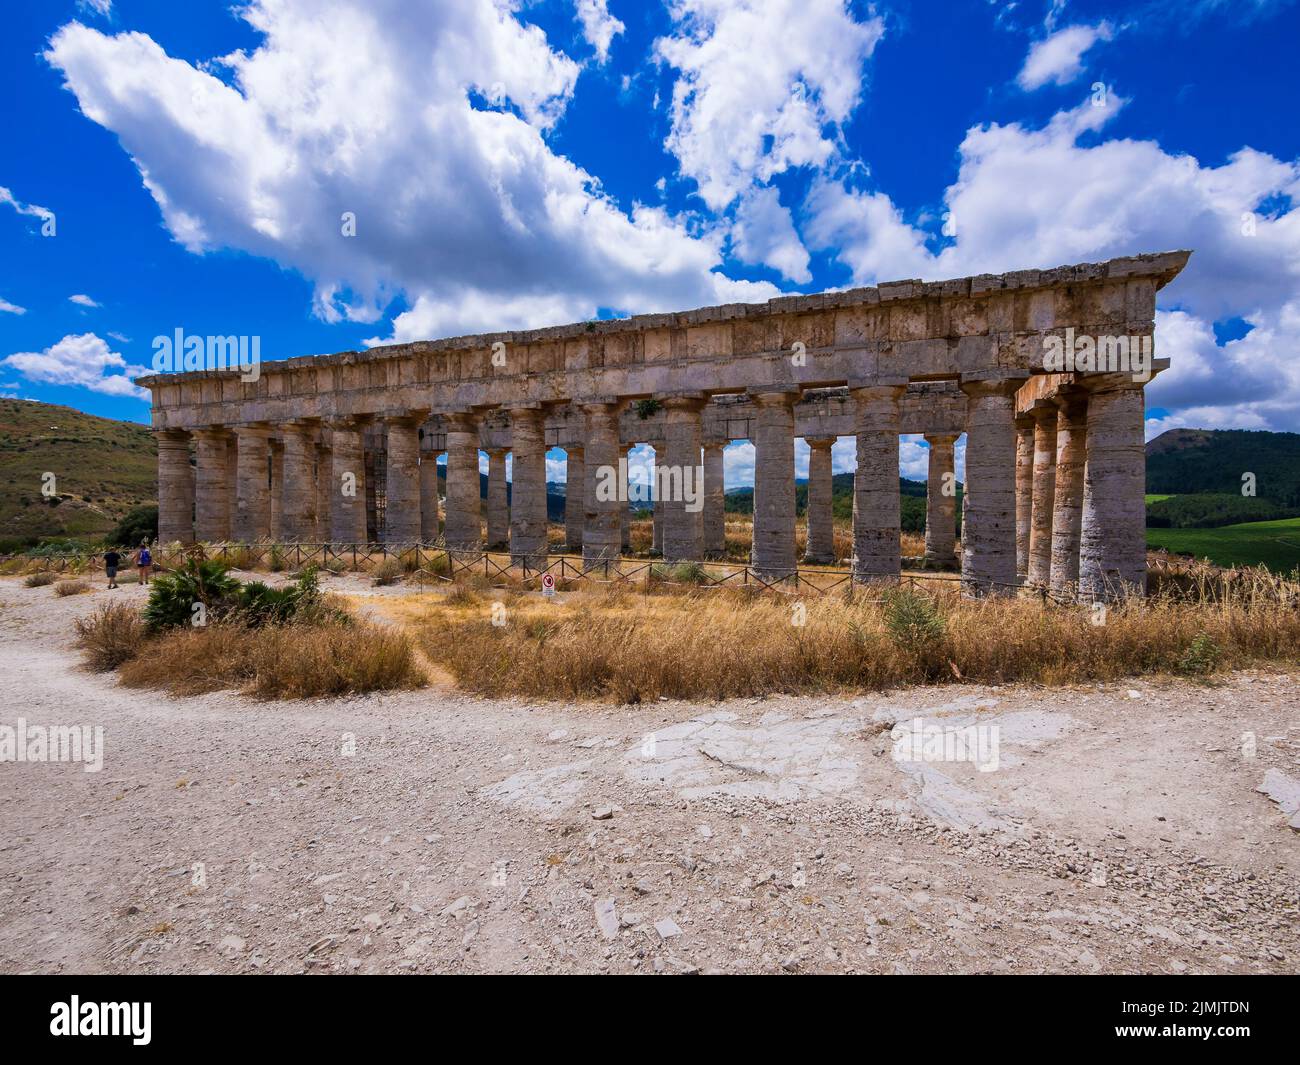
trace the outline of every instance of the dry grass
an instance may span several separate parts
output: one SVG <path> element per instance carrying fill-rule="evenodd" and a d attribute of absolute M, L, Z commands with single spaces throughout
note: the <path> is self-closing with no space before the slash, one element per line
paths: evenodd
<path fill-rule="evenodd" d="M 1300 614 L 1292 603 L 1265 597 L 1198 603 L 1167 597 L 1111 607 L 1100 626 L 1088 608 L 1045 607 L 1030 599 L 968 601 L 945 595 L 936 600 L 894 592 L 894 605 L 829 597 L 804 601 L 805 624 L 795 625 L 797 601 L 773 596 L 745 597 L 717 591 L 649 596 L 617 588 L 573 594 L 551 604 L 532 596 L 511 598 L 504 627 L 492 624 L 490 599 L 465 596 L 410 608 L 408 619 L 426 652 L 453 675 L 461 687 L 486 695 L 638 702 L 655 698 L 716 699 L 780 692 L 807 693 L 886 688 L 913 683 L 973 682 L 1062 684 L 1156 673 L 1204 673 L 1262 663 L 1295 663 L 1300 655 Z"/>
<path fill-rule="evenodd" d="M 412 640 L 404 633 L 365 623 L 289 625 L 252 630 L 232 624 L 173 630 L 148 640 L 140 653 L 121 666 L 120 677 L 125 686 L 164 689 L 175 695 L 191 695 L 233 688 L 264 699 L 306 698 L 414 688 L 423 685 L 425 679 L 416 662 Z"/>
<path fill-rule="evenodd" d="M 87 593 L 91 591 L 89 583 L 83 580 L 60 580 L 53 584 L 53 591 L 58 597 L 63 597 Z"/>
<path fill-rule="evenodd" d="M 23 582 L 24 586 L 28 588 L 43 587 L 52 584 L 58 579 L 56 574 L 50 571 L 38 571 L 30 574 L 26 576 Z"/>
<path fill-rule="evenodd" d="M 146 627 L 138 610 L 122 603 L 105 603 L 86 618 L 75 620 L 78 646 L 83 650 L 87 666 L 95 672 L 108 672 L 119 668 L 139 653 L 145 641 Z"/>

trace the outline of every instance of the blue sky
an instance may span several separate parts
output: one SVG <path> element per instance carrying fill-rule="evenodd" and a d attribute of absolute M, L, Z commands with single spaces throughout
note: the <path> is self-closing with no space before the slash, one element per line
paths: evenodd
<path fill-rule="evenodd" d="M 149 411 L 127 379 L 151 363 L 153 337 L 174 332 L 259 336 L 264 359 L 354 349 L 385 341 L 540 325 L 911 277 L 940 278 L 1186 247 L 1197 252 L 1185 274 L 1162 294 L 1156 345 L 1174 366 L 1149 387 L 1149 435 L 1176 426 L 1300 429 L 1300 241 L 1298 5 L 1284 0 L 1185 0 L 1159 3 L 758 0 L 542 0 L 536 3 L 434 0 L 260 0 L 236 7 L 204 0 L 20 0 L 7 6 L 0 79 L 9 118 L 0 170 L 0 392 L 145 422 Z M 741 445 L 728 450 L 728 484 L 748 480 L 753 451 Z M 924 446 L 903 441 L 903 471 L 923 475 Z M 852 441 L 840 442 L 835 468 L 853 468 Z M 344 211 L 356 218 L 355 236 L 342 233 Z"/>

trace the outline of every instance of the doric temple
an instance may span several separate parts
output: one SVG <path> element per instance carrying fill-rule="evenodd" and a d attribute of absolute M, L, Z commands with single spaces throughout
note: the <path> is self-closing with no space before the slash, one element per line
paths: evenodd
<path fill-rule="evenodd" d="M 460 337 L 264 363 L 254 381 L 234 369 L 147 375 L 159 455 L 160 541 L 443 542 L 453 551 L 503 547 L 534 568 L 547 558 L 546 451 L 556 446 L 567 452 L 567 548 L 602 566 L 622 555 L 629 504 L 595 486 L 636 443 L 653 444 L 657 463 L 677 471 L 703 469 L 703 507 L 674 496 L 655 502 L 656 540 L 665 560 L 699 560 L 723 551 L 723 446 L 748 438 L 755 445 L 753 568 L 778 578 L 796 569 L 795 437 L 810 445 L 806 562 L 832 562 L 830 448 L 836 437 L 856 438 L 852 567 L 859 580 L 896 580 L 901 573 L 899 435 L 923 434 L 929 444 L 926 559 L 955 565 L 954 443 L 966 433 L 961 572 L 971 594 L 1007 594 L 1026 586 L 1095 601 L 1145 588 L 1144 384 L 1168 362 L 1154 358 L 1139 374 L 1120 355 L 1152 348 L 1156 293 L 1184 268 L 1188 251 L 936 282 L 900 281 L 870 287 L 523 331 Z M 436 461 L 445 452 L 445 513 L 440 515 Z M 488 455 L 487 499 L 480 502 L 480 451 Z M 512 454 L 511 499 L 507 506 L 505 454 Z"/>

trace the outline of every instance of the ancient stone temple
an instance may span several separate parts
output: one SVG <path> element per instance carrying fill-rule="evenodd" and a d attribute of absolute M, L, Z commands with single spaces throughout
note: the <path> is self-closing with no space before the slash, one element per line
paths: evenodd
<path fill-rule="evenodd" d="M 959 563 L 970 594 L 1009 594 L 1026 585 L 1064 597 L 1111 598 L 1145 586 L 1143 385 L 1167 363 L 1151 357 L 1156 293 L 1184 268 L 1189 252 L 1170 252 L 1071 266 L 933 282 L 899 281 L 873 287 L 522 331 L 462 337 L 264 363 L 255 381 L 229 369 L 145 376 L 159 448 L 160 538 L 164 541 L 258 540 L 403 544 L 441 539 L 455 550 L 507 547 L 516 560 L 537 567 L 547 556 L 546 451 L 559 447 L 567 453 L 567 548 L 603 566 L 624 550 L 627 499 L 600 489 L 633 444 L 653 444 L 657 463 L 698 489 L 696 495 L 672 493 L 655 503 L 655 538 L 666 560 L 706 559 L 723 551 L 723 448 L 730 441 L 751 440 L 756 453 L 752 566 L 778 578 L 802 563 L 832 562 L 830 445 L 840 436 L 856 439 L 852 567 L 860 580 L 896 580 L 900 573 L 899 435 L 923 433 L 930 447 L 925 556 L 937 566 Z M 794 438 L 811 447 L 805 557 L 796 558 Z M 956 559 L 954 446 L 965 434 L 962 555 Z M 445 454 L 445 512 L 440 514 L 436 461 Z M 480 491 L 480 452 L 487 455 L 487 492 Z M 507 497 L 506 455 L 513 469 Z"/>

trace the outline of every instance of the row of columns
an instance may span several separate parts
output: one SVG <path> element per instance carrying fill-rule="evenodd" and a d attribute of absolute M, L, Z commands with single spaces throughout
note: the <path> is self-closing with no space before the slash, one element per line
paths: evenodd
<path fill-rule="evenodd" d="M 963 380 L 968 403 L 961 570 L 963 585 L 971 595 L 1005 594 L 1025 585 L 1058 594 L 1108 598 L 1144 583 L 1143 394 L 1140 387 L 1107 379 L 1092 388 L 1071 387 L 1016 417 L 1016 379 Z M 329 419 L 328 447 L 312 423 L 196 431 L 197 466 L 191 482 L 186 434 L 160 432 L 160 536 L 165 540 L 327 539 L 346 543 L 367 541 L 363 440 L 367 418 Z M 539 569 L 547 559 L 546 442 L 542 407 L 531 403 L 511 409 L 512 498 L 507 497 L 505 449 L 489 449 L 486 515 L 481 514 L 478 421 L 472 413 L 447 414 L 445 543 L 455 550 L 479 550 L 484 516 L 489 549 L 508 547 L 515 561 Z M 723 443 L 702 440 L 703 393 L 664 397 L 663 439 L 650 442 L 670 479 L 654 505 L 654 546 L 669 561 L 696 560 L 725 553 Z M 901 571 L 899 469 L 900 404 L 905 381 L 853 387 L 857 456 L 853 501 L 854 574 L 862 580 L 897 580 Z M 587 430 L 583 446 L 568 448 L 566 544 L 595 563 L 616 559 L 628 548 L 627 491 L 597 491 L 602 471 L 617 470 L 629 447 L 619 442 L 620 399 L 597 398 L 580 406 Z M 796 387 L 751 393 L 756 412 L 752 434 L 755 451 L 753 568 L 776 579 L 796 569 L 794 456 Z M 398 544 L 438 537 L 437 454 L 419 449 L 423 411 L 386 416 L 386 540 Z M 929 435 L 926 559 L 941 567 L 955 562 L 956 500 L 953 434 Z M 832 438 L 809 438 L 808 533 L 803 562 L 834 562 L 831 456 Z"/>

